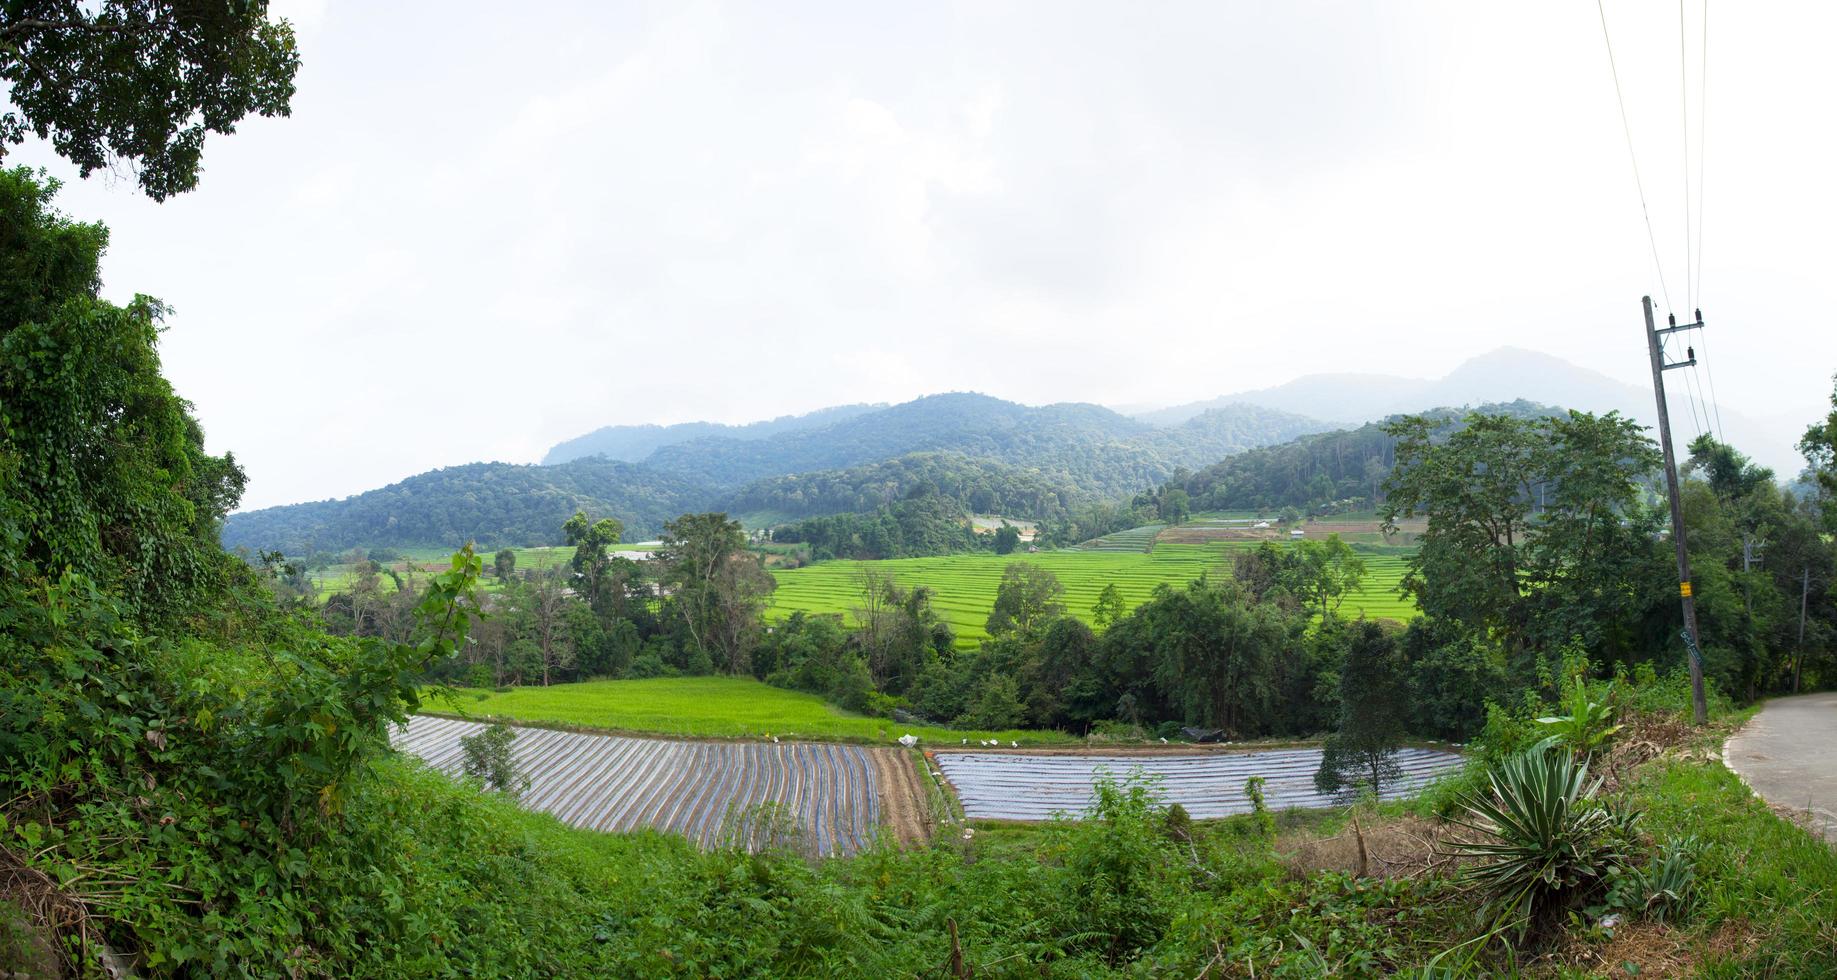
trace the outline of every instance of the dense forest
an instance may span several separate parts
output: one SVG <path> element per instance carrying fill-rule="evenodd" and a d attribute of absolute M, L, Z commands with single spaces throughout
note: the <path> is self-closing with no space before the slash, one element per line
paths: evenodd
<path fill-rule="evenodd" d="M 577 509 L 615 517 L 636 532 L 652 537 L 666 520 L 688 510 L 702 509 L 713 501 L 707 492 L 686 480 L 634 464 L 594 456 L 554 467 L 485 462 L 439 469 L 345 499 L 275 507 L 234 515 L 225 524 L 223 539 L 225 547 L 281 551 L 291 555 L 345 551 L 351 548 L 416 547 L 450 548 L 470 540 L 492 548 L 559 543 L 560 524 Z"/>

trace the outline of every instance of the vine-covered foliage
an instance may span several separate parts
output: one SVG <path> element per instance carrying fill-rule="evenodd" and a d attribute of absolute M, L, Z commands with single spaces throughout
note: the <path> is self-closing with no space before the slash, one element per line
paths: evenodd
<path fill-rule="evenodd" d="M 109 236 L 101 226 L 70 221 L 51 209 L 57 185 L 20 168 L 0 172 L 0 457 L 8 509 L 13 513 L 19 556 L 47 572 L 67 569 L 108 586 L 136 615 L 159 620 L 190 609 L 223 587 L 232 569 L 216 539 L 222 519 L 239 498 L 246 478 L 232 457 L 206 454 L 201 428 L 161 374 L 155 344 L 164 307 L 146 295 L 123 307 L 99 299 L 99 264 Z"/>

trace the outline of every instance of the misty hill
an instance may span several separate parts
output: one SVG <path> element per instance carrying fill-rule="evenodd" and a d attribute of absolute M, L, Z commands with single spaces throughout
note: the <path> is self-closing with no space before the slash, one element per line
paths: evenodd
<path fill-rule="evenodd" d="M 230 516 L 223 536 L 226 546 L 298 551 L 309 544 L 324 552 L 358 546 L 454 546 L 472 538 L 482 546 L 551 542 L 574 507 L 624 520 L 630 537 L 651 536 L 668 520 L 687 510 L 718 505 L 734 512 L 810 516 L 856 509 L 860 500 L 887 501 L 922 483 L 947 491 L 973 510 L 1024 507 L 1023 517 L 1052 512 L 1071 499 L 1126 496 L 1249 447 L 1280 443 L 1327 427 L 1318 421 L 1276 410 L 1242 405 L 1207 411 L 1174 426 L 1153 426 L 1092 404 L 1029 407 L 979 394 L 953 393 L 922 398 L 899 405 L 826 415 L 827 424 L 797 425 L 745 439 L 718 434 L 660 446 L 636 463 L 595 455 L 546 466 L 483 464 L 439 470 L 343 500 L 272 508 Z"/>
<path fill-rule="evenodd" d="M 1383 421 L 1374 421 L 1355 428 L 1310 434 L 1284 444 L 1255 448 L 1222 460 L 1177 482 L 1188 494 L 1195 509 L 1271 511 L 1291 507 L 1310 512 L 1331 502 L 1362 498 L 1359 506 L 1375 506 L 1382 482 L 1395 463 L 1395 438 L 1382 431 Z M 1527 418 L 1558 414 L 1565 410 L 1524 400 L 1505 403 L 1485 403 L 1471 407 L 1473 411 Z M 1467 408 L 1439 408 L 1417 413 L 1437 422 L 1438 428 L 1456 426 L 1467 413 Z"/>
<path fill-rule="evenodd" d="M 221 537 L 226 549 L 279 550 L 291 555 L 344 551 L 354 547 L 456 547 L 471 539 L 488 548 L 558 543 L 562 523 L 577 510 L 620 519 L 632 533 L 653 536 L 665 520 L 708 505 L 711 495 L 688 482 L 635 464 L 596 457 L 553 466 L 491 462 L 442 468 L 344 499 L 279 506 L 229 516 Z"/>
<path fill-rule="evenodd" d="M 1247 391 L 1198 402 L 1136 413 L 1133 418 L 1161 426 L 1179 425 L 1204 411 L 1235 405 L 1255 405 L 1353 426 L 1434 406 L 1470 406 L 1518 399 L 1596 413 L 1618 411 L 1650 427 L 1656 423 L 1655 403 L 1649 388 L 1628 384 L 1548 354 L 1508 346 L 1468 360 L 1440 379 L 1420 379 L 1380 374 L 1323 374 L 1306 376 L 1269 388 Z M 1754 419 L 1722 405 L 1720 416 L 1726 440 L 1785 477 L 1797 472 L 1804 463 L 1793 448 L 1801 432 L 1794 425 Z M 1683 375 L 1674 371 L 1669 379 L 1674 435 L 1685 442 L 1696 432 Z"/>
<path fill-rule="evenodd" d="M 1068 403 L 1031 407 L 975 393 L 938 394 L 851 417 L 819 428 L 798 429 L 761 439 L 705 438 L 663 447 L 644 460 L 646 465 L 707 486 L 735 486 L 770 477 L 857 466 L 916 452 L 948 452 L 1055 473 L 1085 491 L 1104 493 L 1127 492 L 1166 477 L 1176 468 L 1204 465 L 1234 451 L 1283 441 L 1327 426 L 1312 419 L 1262 407 L 1241 405 L 1201 414 L 1174 427 L 1156 427 L 1092 404 Z"/>
<path fill-rule="evenodd" d="M 596 455 L 631 462 L 640 461 L 662 447 L 704 438 L 723 437 L 742 440 L 763 438 L 800 429 L 821 427 L 885 407 L 881 405 L 857 404 L 825 408 L 801 415 L 792 415 L 741 425 L 701 422 L 692 422 L 663 426 L 651 424 L 607 426 L 560 443 L 550 449 L 541 461 L 545 466 Z"/>

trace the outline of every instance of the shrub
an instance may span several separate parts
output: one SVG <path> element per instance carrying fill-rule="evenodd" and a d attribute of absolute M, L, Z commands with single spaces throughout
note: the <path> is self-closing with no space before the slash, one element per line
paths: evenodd
<path fill-rule="evenodd" d="M 479 780 L 488 786 L 514 798 L 520 795 L 529 785 L 528 777 L 521 775 L 511 749 L 517 733 L 503 723 L 493 723 L 481 731 L 460 737 L 459 742 L 463 757 L 463 769 L 467 777 Z"/>
<path fill-rule="evenodd" d="M 1610 682 L 1598 702 L 1589 692 L 1587 683 L 1581 678 L 1576 677 L 1564 705 L 1565 714 L 1545 716 L 1535 719 L 1549 734 L 1549 739 L 1568 748 L 1578 756 L 1590 756 L 1621 729 L 1621 725 L 1613 723 L 1614 711 L 1612 704 L 1614 684 Z"/>
<path fill-rule="evenodd" d="M 1636 814 L 1611 810 L 1597 801 L 1601 780 L 1590 781 L 1587 763 L 1541 744 L 1502 763 L 1489 775 L 1490 792 L 1476 794 L 1463 802 L 1468 817 L 1454 822 L 1484 835 L 1480 840 L 1455 842 L 1455 850 L 1483 859 L 1464 873 L 1489 894 L 1489 907 L 1502 922 L 1516 922 L 1520 934 L 1533 925 L 1548 921 L 1552 913 L 1593 897 L 1628 866 Z"/>
<path fill-rule="evenodd" d="M 1113 965 L 1131 960 L 1140 951 L 1158 941 L 1170 925 L 1184 861 L 1166 831 L 1168 819 L 1157 812 L 1152 784 L 1137 777 L 1120 783 L 1104 777 L 1095 786 L 1095 800 L 1082 821 L 1060 820 L 1055 828 L 1060 834 L 1065 901 L 1059 905 L 1058 933 L 1069 938 L 1065 946 L 1096 952 Z"/>

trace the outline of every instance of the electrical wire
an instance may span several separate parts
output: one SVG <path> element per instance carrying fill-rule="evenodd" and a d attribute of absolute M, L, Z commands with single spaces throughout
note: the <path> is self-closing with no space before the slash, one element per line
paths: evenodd
<path fill-rule="evenodd" d="M 1685 0 L 1679 0 L 1680 100 L 1683 185 L 1683 206 L 1685 237 L 1686 276 L 1684 297 L 1688 305 L 1693 301 L 1695 279 L 1692 252 L 1693 244 L 1688 99 L 1687 47 L 1687 34 L 1685 18 Z"/>
<path fill-rule="evenodd" d="M 1605 15 L 1603 0 L 1597 0 L 1597 6 L 1615 88 L 1618 106 L 1632 166 L 1655 268 L 1659 281 L 1661 294 L 1665 299 L 1667 310 L 1672 310 L 1655 236 L 1653 231 L 1636 156 L 1622 89 L 1618 74 Z"/>
<path fill-rule="evenodd" d="M 1702 31 L 1698 133 L 1699 137 L 1697 191 L 1695 277 L 1696 285 L 1691 301 L 1692 310 L 1700 309 L 1701 290 L 1703 229 L 1704 225 L 1703 195 L 1706 161 L 1707 74 L 1707 16 L 1708 0 L 1702 0 Z M 1713 393 L 1713 371 L 1711 383 Z"/>
<path fill-rule="evenodd" d="M 1707 10 L 1709 0 L 1702 0 L 1702 27 L 1703 35 L 1701 49 L 1699 116 L 1698 130 L 1699 140 L 1697 193 L 1698 197 L 1696 230 L 1697 240 L 1695 267 L 1696 271 L 1695 294 L 1693 301 L 1693 316 L 1700 310 L 1703 230 L 1704 224 L 1703 195 L 1705 164 L 1707 97 Z M 1718 439 L 1726 443 L 1727 439 L 1720 416 L 1719 401 L 1714 380 L 1713 363 L 1707 352 L 1707 336 L 1709 332 L 1706 328 L 1700 332 L 1699 340 L 1704 346 L 1704 369 L 1709 385 L 1709 391 Z"/>

